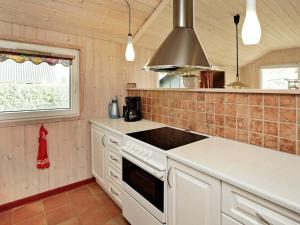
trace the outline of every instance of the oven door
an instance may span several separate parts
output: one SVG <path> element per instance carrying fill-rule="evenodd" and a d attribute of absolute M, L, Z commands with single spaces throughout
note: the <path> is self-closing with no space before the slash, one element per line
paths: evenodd
<path fill-rule="evenodd" d="M 123 152 L 122 155 L 122 185 L 125 191 L 157 219 L 162 223 L 165 223 L 165 194 L 165 186 L 164 188 L 165 171 L 158 171 L 150 166 L 145 164 L 133 157 Z"/>

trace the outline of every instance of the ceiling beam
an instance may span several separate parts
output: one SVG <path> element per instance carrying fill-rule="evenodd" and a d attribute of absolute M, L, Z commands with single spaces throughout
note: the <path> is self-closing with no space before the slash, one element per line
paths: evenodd
<path fill-rule="evenodd" d="M 154 10 L 151 14 L 146 20 L 143 24 L 137 31 L 134 35 L 133 38 L 133 42 L 136 43 L 143 35 L 149 27 L 155 20 L 160 13 L 166 8 L 170 0 L 161 0 L 159 4 Z"/>

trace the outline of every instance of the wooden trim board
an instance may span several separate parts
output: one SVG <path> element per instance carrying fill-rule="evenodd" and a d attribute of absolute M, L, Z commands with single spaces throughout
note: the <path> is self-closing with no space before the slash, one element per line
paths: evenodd
<path fill-rule="evenodd" d="M 269 89 L 237 89 L 223 88 L 197 88 L 193 89 L 183 88 L 128 88 L 127 91 L 167 91 L 186 92 L 207 92 L 226 93 L 248 93 L 267 94 L 281 94 L 296 95 L 300 95 L 300 90 L 289 90 Z"/>

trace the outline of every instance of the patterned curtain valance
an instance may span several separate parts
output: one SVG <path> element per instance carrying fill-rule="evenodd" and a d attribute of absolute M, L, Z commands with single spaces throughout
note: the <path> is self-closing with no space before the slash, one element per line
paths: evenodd
<path fill-rule="evenodd" d="M 57 65 L 55 64 L 60 64 L 68 68 L 71 64 L 72 66 L 72 61 L 73 57 L 55 55 L 51 54 L 46 55 L 46 53 L 36 52 L 32 52 L 25 50 L 18 50 L 18 52 L 15 52 L 7 50 L 0 49 L 0 62 L 2 62 L 9 59 L 13 60 L 18 63 L 25 63 L 23 62 L 29 61 L 36 65 L 38 65 L 44 62 L 52 66 Z"/>

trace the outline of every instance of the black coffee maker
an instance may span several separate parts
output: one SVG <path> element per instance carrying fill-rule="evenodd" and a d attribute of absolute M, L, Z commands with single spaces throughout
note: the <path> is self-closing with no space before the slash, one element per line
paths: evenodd
<path fill-rule="evenodd" d="M 137 96 L 127 96 L 129 97 L 125 97 L 126 107 L 125 106 L 124 120 L 128 122 L 132 122 L 137 121 L 142 119 L 141 108 L 141 97 Z"/>

